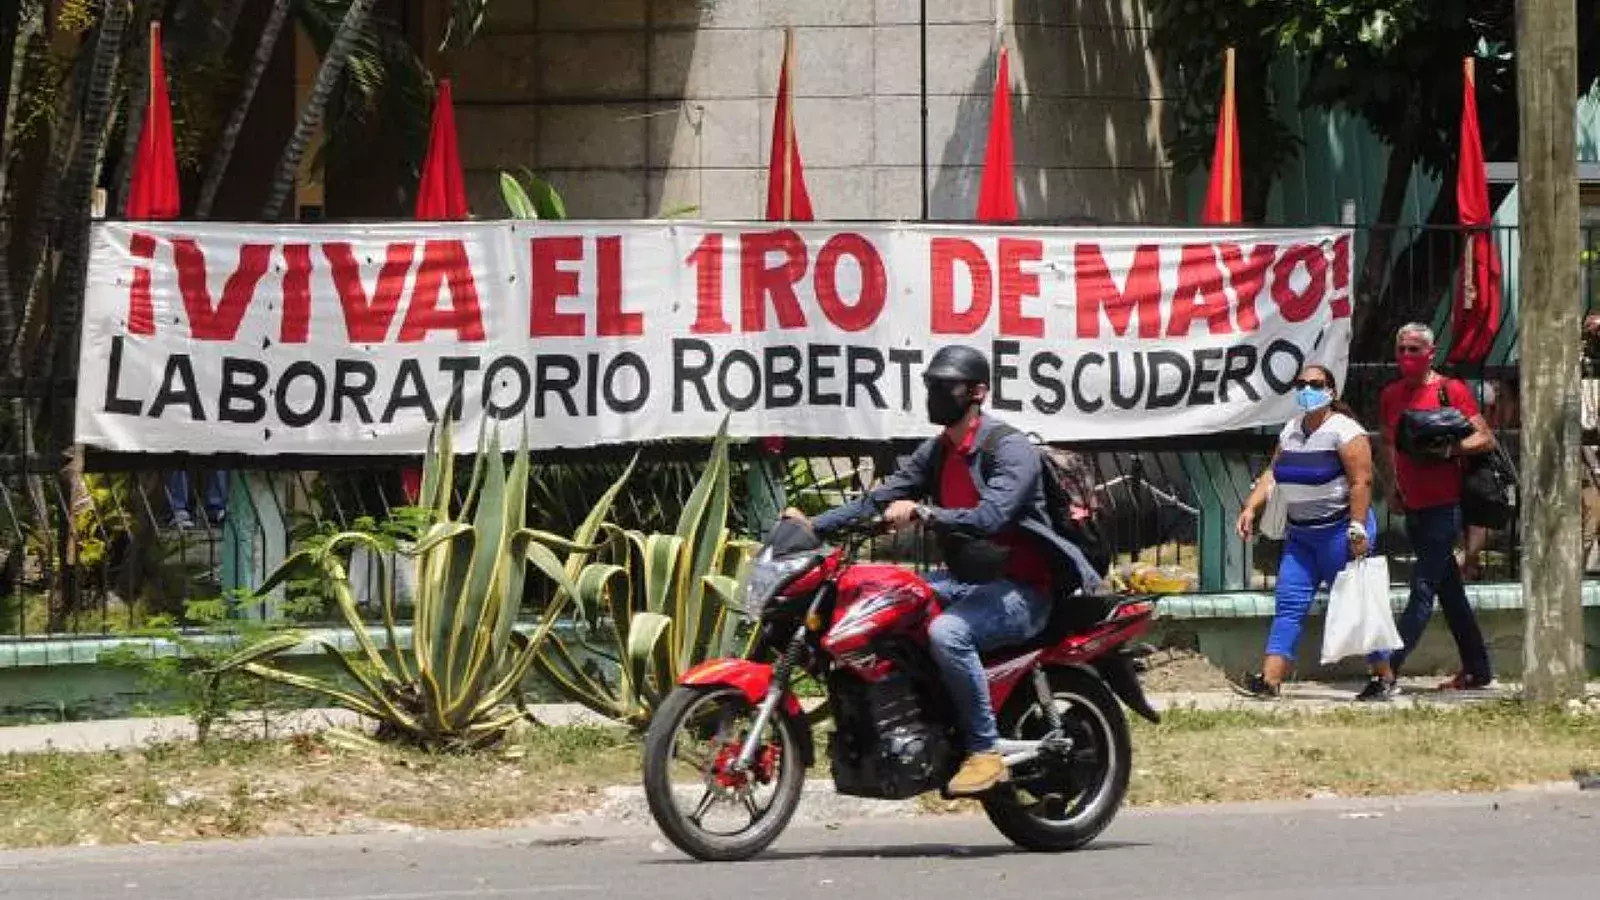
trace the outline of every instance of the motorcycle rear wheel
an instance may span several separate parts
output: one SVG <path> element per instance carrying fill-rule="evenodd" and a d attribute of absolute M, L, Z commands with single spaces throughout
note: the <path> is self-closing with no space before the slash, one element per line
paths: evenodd
<path fill-rule="evenodd" d="M 742 777 L 726 768 L 754 721 L 757 709 L 738 688 L 680 686 L 672 691 L 653 716 L 644 741 L 644 789 L 651 814 L 667 838 L 686 854 L 703 861 L 737 861 L 751 858 L 767 848 L 783 831 L 796 809 L 803 790 L 804 764 L 797 728 L 806 727 L 779 710 L 763 729 L 764 742 L 753 773 Z M 744 808 L 749 822 L 735 831 L 720 831 L 707 826 L 705 819 L 719 804 Z M 763 806 L 756 801 L 757 787 L 772 787 L 772 798 Z M 680 800 L 694 796 L 692 812 L 686 812 Z M 697 774 L 701 783 L 696 785 L 683 779 Z"/>
<path fill-rule="evenodd" d="M 1044 757 L 1017 767 L 1011 774 L 1011 780 L 982 801 L 985 812 L 996 828 L 1016 845 L 1037 852 L 1060 852 L 1078 849 L 1092 841 L 1109 825 L 1125 799 L 1131 771 L 1131 737 L 1126 717 L 1117 699 L 1101 679 L 1078 669 L 1060 668 L 1047 671 L 1055 703 L 1067 736 L 1073 740 L 1072 749 L 1061 758 Z M 1030 685 L 1016 691 L 998 718 L 1002 735 L 1021 740 L 1038 740 L 1048 732 L 1044 710 Z"/>

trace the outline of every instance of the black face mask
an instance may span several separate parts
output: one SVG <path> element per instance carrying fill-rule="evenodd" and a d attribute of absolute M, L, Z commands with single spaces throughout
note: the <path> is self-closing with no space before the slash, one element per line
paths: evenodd
<path fill-rule="evenodd" d="M 970 404 L 968 387 L 958 383 L 936 381 L 927 384 L 926 410 L 930 422 L 945 428 L 961 420 Z"/>

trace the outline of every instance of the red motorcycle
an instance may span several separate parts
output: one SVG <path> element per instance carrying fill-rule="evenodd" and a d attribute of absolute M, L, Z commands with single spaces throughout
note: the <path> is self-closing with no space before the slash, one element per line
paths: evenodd
<path fill-rule="evenodd" d="M 780 835 L 800 803 L 805 770 L 816 762 L 811 726 L 790 684 L 803 672 L 825 686 L 834 726 L 827 749 L 833 782 L 839 794 L 897 800 L 939 789 L 953 776 L 962 760 L 959 721 L 928 649 L 927 626 L 942 608 L 937 594 L 917 574 L 893 565 L 858 563 L 856 557 L 877 525 L 846 532 L 840 546 L 826 547 L 804 523 L 782 522 L 756 558 L 742 587 L 742 603 L 756 630 L 747 657 L 711 660 L 685 673 L 652 717 L 644 747 L 644 788 L 654 820 L 676 847 L 703 861 L 743 860 L 758 854 Z M 1157 722 L 1137 679 L 1127 643 L 1150 628 L 1155 604 L 1149 598 L 1074 597 L 1060 599 L 1044 632 L 1034 641 L 984 657 L 1009 780 L 979 799 L 991 822 L 1011 841 L 1033 851 L 1067 851 L 1086 845 L 1110 823 L 1124 799 L 1131 769 L 1130 731 L 1118 698 L 1139 715 Z"/>

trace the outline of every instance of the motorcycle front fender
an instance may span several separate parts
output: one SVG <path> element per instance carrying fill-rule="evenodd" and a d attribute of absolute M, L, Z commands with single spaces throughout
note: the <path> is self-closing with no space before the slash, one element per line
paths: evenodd
<path fill-rule="evenodd" d="M 679 678 L 679 686 L 700 687 L 731 687 L 741 691 L 752 704 L 759 705 L 765 698 L 770 687 L 774 672 L 771 664 L 735 658 L 707 660 L 685 672 Z M 815 761 L 814 745 L 808 721 L 795 693 L 786 690 L 781 701 L 782 711 L 796 723 L 804 755 L 804 764 L 809 768 Z"/>

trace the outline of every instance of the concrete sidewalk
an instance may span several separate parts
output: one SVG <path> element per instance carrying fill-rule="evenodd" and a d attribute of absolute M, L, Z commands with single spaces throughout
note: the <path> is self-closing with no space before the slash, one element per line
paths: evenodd
<path fill-rule="evenodd" d="M 1151 692 L 1151 703 L 1159 710 L 1191 708 L 1210 712 L 1235 709 L 1284 714 L 1354 708 L 1378 712 L 1417 707 L 1451 708 L 1514 697 L 1520 685 L 1505 682 L 1485 691 L 1441 693 L 1436 690 L 1438 678 L 1404 680 L 1402 696 L 1387 704 L 1355 704 L 1352 699 L 1359 685 L 1338 685 L 1303 681 L 1286 686 L 1281 701 L 1257 701 L 1226 691 Z M 152 743 L 194 740 L 194 724 L 185 716 L 158 717 L 0 727 L 0 754 L 47 752 L 90 752 L 141 747 Z M 318 732 L 331 727 L 362 727 L 362 716 L 338 708 L 309 710 L 245 716 L 224 727 L 227 735 L 272 738 Z M 606 720 L 576 704 L 537 704 L 530 707 L 537 719 L 546 725 L 605 724 Z M 1600 708 L 1600 682 L 1590 685 L 1591 708 Z"/>

